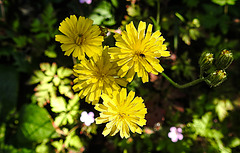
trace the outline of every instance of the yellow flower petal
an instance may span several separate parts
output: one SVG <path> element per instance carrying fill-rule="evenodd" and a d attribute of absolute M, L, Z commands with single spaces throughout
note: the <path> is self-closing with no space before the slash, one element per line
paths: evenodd
<path fill-rule="evenodd" d="M 54 40 L 58 41 L 63 44 L 61 47 L 64 52 L 65 50 L 65 55 L 70 56 L 71 53 L 73 53 L 73 57 L 78 57 L 76 58 L 81 59 L 85 58 L 85 54 L 89 57 L 95 56 L 94 55 L 94 53 L 100 54 L 102 46 L 103 38 L 103 36 L 99 36 L 101 32 L 99 27 L 96 25 L 92 25 L 93 21 L 90 19 L 81 16 L 77 19 L 76 15 L 71 15 L 69 19 L 68 17 L 60 23 L 59 30 L 65 35 L 56 35 Z"/>
<path fill-rule="evenodd" d="M 141 21 L 140 22 L 137 31 L 132 22 L 126 25 L 126 31 L 122 31 L 121 35 L 119 34 L 115 34 L 114 37 L 116 40 L 116 44 L 117 48 L 110 49 L 110 56 L 112 61 L 116 61 L 121 68 L 118 74 L 121 77 L 125 77 L 127 81 L 131 82 L 136 72 L 138 77 L 142 77 L 142 82 L 148 82 L 149 78 L 148 73 L 156 74 L 163 71 L 163 69 L 159 63 L 159 60 L 154 58 L 165 57 L 170 56 L 170 52 L 166 50 L 166 45 L 163 44 L 164 39 L 161 35 L 161 31 L 157 31 L 152 34 L 152 26 L 150 23 L 146 28 L 146 23 Z M 147 28 L 147 32 L 146 29 Z"/>
<path fill-rule="evenodd" d="M 114 91 L 112 97 L 108 95 L 104 94 L 101 96 L 103 100 L 103 104 L 97 104 L 95 107 L 96 110 L 100 111 L 100 117 L 96 119 L 96 124 L 101 124 L 106 122 L 107 123 L 103 133 L 104 136 L 109 135 L 113 136 L 114 135 L 119 132 L 120 132 L 121 139 L 122 138 L 126 138 L 130 137 L 130 131 L 139 133 L 143 132 L 139 126 L 142 126 L 146 124 L 146 120 L 144 118 L 147 112 L 147 111 L 143 102 L 143 99 L 139 97 L 134 97 L 135 94 L 132 90 L 127 96 L 127 90 L 123 87 L 120 92 Z"/>
<path fill-rule="evenodd" d="M 118 75 L 118 70 L 120 69 L 117 64 L 116 62 L 110 62 L 110 57 L 108 54 L 108 48 L 107 46 L 102 49 L 102 54 L 98 55 L 96 55 L 88 60 L 86 59 L 82 59 L 82 60 L 79 64 L 75 65 L 73 69 L 74 73 L 75 76 L 79 78 L 75 79 L 74 78 L 74 83 L 73 90 L 75 91 L 79 91 L 82 93 L 78 95 L 82 98 L 86 97 L 85 101 L 94 105 L 98 103 L 100 98 L 101 94 L 107 94 L 107 95 L 111 96 L 114 91 L 118 91 L 122 88 L 119 86 L 126 86 L 127 82 L 124 78 L 120 78 Z M 102 98 L 107 97 L 103 95 Z"/>

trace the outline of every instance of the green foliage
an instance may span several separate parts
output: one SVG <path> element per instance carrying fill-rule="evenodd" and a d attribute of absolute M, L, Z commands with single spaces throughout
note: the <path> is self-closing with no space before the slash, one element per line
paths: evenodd
<path fill-rule="evenodd" d="M 35 141 L 36 142 L 40 142 L 47 138 L 53 138 L 58 136 L 53 127 L 51 121 L 49 117 L 49 113 L 44 109 L 32 104 L 28 104 L 30 105 L 26 105 L 21 109 L 20 113 L 19 122 L 19 127 L 17 133 L 18 144 L 19 143 L 26 143 Z"/>
<path fill-rule="evenodd" d="M 78 114 L 79 110 L 79 99 L 78 95 L 75 95 L 74 98 L 69 100 L 68 105 L 66 102 L 64 98 L 63 97 L 59 97 L 53 98 L 51 99 L 51 103 L 52 111 L 59 114 L 55 119 L 54 123 L 58 126 L 65 125 L 66 125 L 68 121 L 69 124 L 73 124 L 74 122 L 74 117 Z"/>
<path fill-rule="evenodd" d="M 212 0 L 212 2 L 217 4 L 221 6 L 228 5 L 235 5 L 236 0 Z"/>
<path fill-rule="evenodd" d="M 57 20 L 54 15 L 55 15 L 54 10 L 50 2 L 46 7 L 42 14 L 40 19 L 36 19 L 32 22 L 31 27 L 31 32 L 36 33 L 36 38 L 39 39 L 44 39 L 48 41 L 51 39 L 49 38 L 54 38 L 55 34 L 57 34 L 57 29 L 53 26 L 56 24 Z"/>
<path fill-rule="evenodd" d="M 211 147 L 216 147 L 217 150 L 222 153 L 229 153 L 231 152 L 231 148 L 225 146 L 223 142 L 222 143 L 222 139 L 224 136 L 221 132 L 213 128 L 212 129 L 213 123 L 211 122 L 212 118 L 212 114 L 213 113 L 209 112 L 205 114 L 200 118 L 202 119 L 193 119 L 193 123 L 188 124 L 189 127 L 195 132 L 193 135 L 196 140 L 197 135 L 198 136 L 205 137 L 210 143 L 213 146 Z"/>
<path fill-rule="evenodd" d="M 16 1 L 7 0 L 1 1 L 0 26 L 0 139 L 0 153 L 28 153 L 35 152 L 39 153 L 66 152 L 122 152 L 126 153 L 159 152 L 173 153 L 178 152 L 211 153 L 215 152 L 226 153 L 240 152 L 239 111 L 240 105 L 239 94 L 240 83 L 239 62 L 240 57 L 239 34 L 240 3 L 236 0 L 213 0 L 209 1 L 191 0 L 184 0 L 175 2 L 154 0 L 139 1 L 129 0 L 112 0 L 94 1 L 90 4 L 81 4 L 78 0 L 72 1 L 55 0 L 34 2 L 30 1 Z M 147 122 L 141 135 L 134 134 L 128 139 L 121 139 L 117 137 L 103 137 L 101 133 L 103 127 L 93 123 L 88 127 L 79 120 L 82 111 L 92 111 L 92 106 L 87 104 L 72 92 L 72 63 L 77 63 L 68 57 L 63 57 L 59 43 L 55 43 L 55 35 L 59 33 L 58 28 L 61 21 L 71 14 L 86 16 L 94 20 L 94 24 L 105 26 L 106 36 L 104 43 L 114 47 L 113 32 L 118 29 L 124 30 L 125 25 L 132 21 L 136 26 L 139 21 L 143 21 L 153 24 L 153 32 L 160 29 L 172 57 L 161 59 L 161 64 L 166 72 L 173 76 L 175 80 L 183 82 L 193 79 L 197 76 L 206 77 L 217 69 L 215 60 L 219 51 L 226 49 L 232 50 L 234 60 L 227 70 L 227 80 L 220 86 L 210 89 L 208 85 L 203 84 L 182 90 L 173 88 L 160 74 L 151 82 L 144 84 L 137 77 L 127 86 L 128 90 L 136 91 L 136 95 L 144 97 L 144 101 L 148 109 Z M 206 51 L 214 54 L 213 66 L 207 70 L 195 71 L 199 69 L 198 60 L 201 53 Z M 175 143 L 168 137 L 169 128 L 173 126 L 183 128 L 183 139 Z M 95 117 L 99 116 L 94 111 Z"/>
<path fill-rule="evenodd" d="M 71 90 L 71 85 L 70 87 L 71 80 L 66 77 L 68 77 L 72 75 L 72 70 L 63 67 L 57 68 L 56 62 L 51 65 L 48 63 L 41 63 L 40 66 L 41 70 L 37 70 L 34 72 L 34 76 L 32 76 L 29 82 L 29 84 L 34 84 L 39 83 L 34 90 L 36 91 L 35 96 L 32 98 L 36 98 L 36 102 L 37 101 L 39 106 L 43 107 L 46 103 L 50 101 L 51 98 L 56 98 L 57 94 L 57 90 L 58 91 L 63 95 L 70 98 L 73 97 L 73 93 Z"/>
<path fill-rule="evenodd" d="M 94 24 L 100 25 L 111 26 L 115 24 L 116 22 L 113 15 L 112 11 L 112 7 L 111 3 L 108 2 L 104 0 L 105 1 L 101 1 L 98 5 L 93 11 L 91 15 L 88 17 L 94 21 Z"/>
<path fill-rule="evenodd" d="M 222 100 L 216 99 L 212 102 L 215 104 L 216 104 L 215 110 L 217 114 L 220 121 L 222 122 L 228 115 L 228 111 L 234 110 L 233 109 L 233 105 L 232 105 L 230 100 L 226 99 L 227 100 Z"/>

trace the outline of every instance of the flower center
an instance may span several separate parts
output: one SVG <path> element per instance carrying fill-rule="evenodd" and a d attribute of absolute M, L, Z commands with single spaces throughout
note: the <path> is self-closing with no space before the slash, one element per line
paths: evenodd
<path fill-rule="evenodd" d="M 135 52 L 134 56 L 137 57 L 145 58 L 144 57 L 146 56 L 141 52 L 143 51 L 137 51 L 139 50 L 135 51 Z"/>
<path fill-rule="evenodd" d="M 125 118 L 126 114 L 121 112 L 119 112 L 119 114 L 117 115 L 119 115 L 121 119 Z"/>
<path fill-rule="evenodd" d="M 82 44 L 85 40 L 85 39 L 82 34 L 78 34 L 77 39 L 76 37 L 75 43 L 78 45 L 82 45 Z"/>
<path fill-rule="evenodd" d="M 99 70 L 95 72 L 94 75 L 98 80 L 102 80 L 107 77 L 107 74 L 102 71 L 103 70 Z"/>

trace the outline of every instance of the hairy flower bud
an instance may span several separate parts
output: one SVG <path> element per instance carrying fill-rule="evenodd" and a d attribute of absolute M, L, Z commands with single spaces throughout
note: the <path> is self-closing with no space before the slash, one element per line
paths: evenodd
<path fill-rule="evenodd" d="M 205 81 L 206 83 L 212 87 L 215 87 L 221 84 L 227 77 L 227 75 L 225 71 L 223 70 L 217 70 L 215 71 L 210 74 L 209 75 Z"/>
<path fill-rule="evenodd" d="M 203 52 L 199 60 L 199 64 L 202 70 L 208 70 L 212 65 L 213 61 L 214 57 L 213 59 L 213 54 L 208 52 L 204 52 L 204 54 Z"/>
<path fill-rule="evenodd" d="M 232 63 L 233 59 L 233 57 L 232 53 L 228 50 L 226 50 L 226 49 L 222 51 L 216 59 L 215 66 L 216 64 L 217 69 L 224 69 L 228 68 L 228 66 Z"/>

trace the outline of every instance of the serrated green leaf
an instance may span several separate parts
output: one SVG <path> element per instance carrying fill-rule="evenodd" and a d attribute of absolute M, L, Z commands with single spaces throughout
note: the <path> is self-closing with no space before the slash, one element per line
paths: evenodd
<path fill-rule="evenodd" d="M 65 95 L 66 96 L 70 98 L 73 96 L 73 93 L 71 89 L 71 86 L 61 85 L 59 87 L 59 91 L 60 93 Z"/>
<path fill-rule="evenodd" d="M 98 5 L 93 11 L 93 13 L 88 17 L 94 21 L 94 24 L 100 25 L 102 24 L 110 26 L 115 24 L 116 22 L 113 15 L 111 11 L 112 7 L 110 3 L 106 1 L 101 1 Z"/>
<path fill-rule="evenodd" d="M 64 79 L 62 78 L 69 77 L 71 74 L 72 76 L 72 72 L 73 73 L 71 69 L 66 68 L 62 67 L 61 67 L 57 70 L 57 74 L 60 78 Z"/>
<path fill-rule="evenodd" d="M 76 96 L 75 94 L 73 98 L 69 100 L 69 102 L 67 106 L 67 110 L 69 111 L 73 110 L 74 106 L 76 110 L 77 109 L 78 109 L 80 104 L 79 101 L 79 97 L 76 93 Z"/>
<path fill-rule="evenodd" d="M 61 81 L 59 77 L 55 76 L 53 79 L 53 82 L 55 86 L 59 86 L 60 82 Z"/>
<path fill-rule="evenodd" d="M 73 114 L 67 114 L 67 119 L 69 124 L 73 124 L 74 123 Z M 70 113 L 71 113 L 71 112 L 70 111 Z"/>
<path fill-rule="evenodd" d="M 210 121 L 212 117 L 212 116 L 210 112 L 209 112 L 205 114 L 204 114 L 201 119 L 193 119 L 193 124 L 192 124 L 195 130 L 196 130 L 196 134 L 199 134 L 200 136 L 204 136 L 204 137 L 212 131 L 209 131 L 210 126 L 211 128 L 212 122 Z"/>
<path fill-rule="evenodd" d="M 38 84 L 35 88 L 36 91 L 44 90 L 48 91 L 53 90 L 50 88 L 53 88 L 53 84 L 51 83 L 45 83 L 43 84 Z"/>
<path fill-rule="evenodd" d="M 71 81 L 72 82 L 70 79 L 66 78 L 63 78 L 65 79 L 61 80 L 61 84 L 65 84 L 64 85 L 66 84 L 70 85 Z"/>
<path fill-rule="evenodd" d="M 42 71 L 46 71 L 46 70 L 50 69 L 50 64 L 48 63 L 42 63 L 41 62 L 40 67 Z"/>
<path fill-rule="evenodd" d="M 83 145 L 80 139 L 77 135 L 76 135 L 72 136 L 72 137 L 69 143 L 70 145 L 71 146 L 72 146 L 77 149 L 81 149 L 79 148 L 83 147 Z"/>
<path fill-rule="evenodd" d="M 41 83 L 46 83 L 50 82 L 53 78 L 52 76 L 47 76 L 43 77 L 43 79 L 41 81 Z"/>
<path fill-rule="evenodd" d="M 41 24 L 39 19 L 35 19 L 35 21 L 34 19 L 31 25 L 31 32 L 39 32 L 41 29 Z"/>
<path fill-rule="evenodd" d="M 51 143 L 53 147 L 54 146 L 57 150 L 58 151 L 60 151 L 62 149 L 63 145 L 63 139 L 58 140 L 60 141 L 55 141 Z"/>
<path fill-rule="evenodd" d="M 18 131 L 17 132 L 17 136 L 18 142 L 19 144 L 24 143 L 36 141 L 34 142 L 40 142 L 45 139 L 49 138 L 53 138 L 57 136 L 56 132 L 52 125 L 49 115 L 46 109 L 38 107 L 38 106 L 31 104 L 23 106 L 20 112 L 19 123 Z"/>
<path fill-rule="evenodd" d="M 79 137 L 77 135 L 76 136 L 74 132 L 70 133 L 66 138 L 66 139 L 64 143 L 66 147 L 72 146 L 73 147 L 77 149 L 79 149 L 83 146 L 82 142 L 81 142 Z"/>
<path fill-rule="evenodd" d="M 56 63 L 52 63 L 52 65 L 48 68 L 50 69 L 46 69 L 45 73 L 46 75 L 54 77 L 54 75 L 56 75 L 57 68 L 57 64 Z"/>
<path fill-rule="evenodd" d="M 45 75 L 42 71 L 38 70 L 36 71 L 34 71 L 34 75 L 38 78 L 39 81 L 40 79 L 39 83 L 45 76 Z"/>
<path fill-rule="evenodd" d="M 54 121 L 55 125 L 59 126 L 64 125 L 68 124 L 67 123 L 66 113 L 64 112 L 62 113 L 61 113 L 56 117 Z"/>
<path fill-rule="evenodd" d="M 220 121 L 222 122 L 228 115 L 228 111 L 233 109 L 233 107 L 230 101 L 231 100 L 223 100 L 215 99 L 214 102 L 216 105 L 215 110 L 217 114 Z"/>
<path fill-rule="evenodd" d="M 31 84 L 35 84 L 40 82 L 41 80 L 41 79 L 35 76 L 32 76 L 29 81 L 28 83 Z"/>
<path fill-rule="evenodd" d="M 62 97 L 59 97 L 55 98 L 51 98 L 51 100 L 50 104 L 52 108 L 52 111 L 58 113 L 67 111 L 66 110 L 66 102 L 64 98 Z"/>
<path fill-rule="evenodd" d="M 14 42 L 15 42 L 17 47 L 21 48 L 26 46 L 29 41 L 29 38 L 26 36 L 19 36 L 17 37 L 13 37 Z"/>

